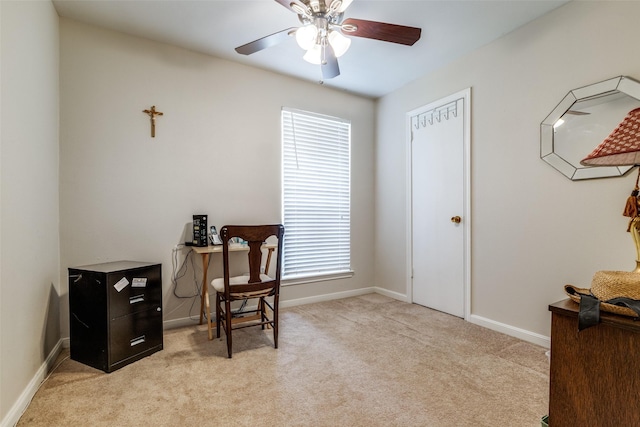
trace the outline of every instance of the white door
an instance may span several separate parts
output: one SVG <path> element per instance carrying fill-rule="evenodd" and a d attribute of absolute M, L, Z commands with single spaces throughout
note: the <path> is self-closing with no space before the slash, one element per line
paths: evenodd
<path fill-rule="evenodd" d="M 411 257 L 412 281 L 412 302 L 464 318 L 466 293 L 468 209 L 466 201 L 468 130 L 465 103 L 469 102 L 469 89 L 423 107 L 411 113 L 411 147 Z"/>

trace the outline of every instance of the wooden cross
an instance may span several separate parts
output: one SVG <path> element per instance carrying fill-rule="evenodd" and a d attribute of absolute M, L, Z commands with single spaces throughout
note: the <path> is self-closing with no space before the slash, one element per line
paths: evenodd
<path fill-rule="evenodd" d="M 155 110 L 155 106 L 152 106 L 150 110 L 143 110 L 143 112 L 149 115 L 151 120 L 151 137 L 155 137 L 155 116 L 157 115 L 162 116 L 164 112 L 159 112 Z"/>

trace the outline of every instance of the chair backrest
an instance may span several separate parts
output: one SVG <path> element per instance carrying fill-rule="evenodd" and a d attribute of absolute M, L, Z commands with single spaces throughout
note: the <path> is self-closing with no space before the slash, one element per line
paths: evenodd
<path fill-rule="evenodd" d="M 281 265 L 284 228 L 282 224 L 273 224 L 271 225 L 226 225 L 221 228 L 220 233 L 223 245 L 223 262 L 225 290 L 226 295 L 230 292 L 249 293 L 259 291 L 270 288 L 274 288 L 274 292 L 278 292 L 281 275 Z M 249 277 L 248 284 L 236 285 L 230 285 L 229 252 L 229 243 L 231 239 L 237 237 L 247 242 L 249 249 L 248 255 L 249 273 Z M 263 256 L 262 247 L 270 236 L 275 236 L 277 239 L 276 255 L 274 260 L 275 264 L 275 276 L 269 281 L 262 281 L 261 276 L 262 254 Z M 265 274 L 270 273 L 265 270 Z"/>

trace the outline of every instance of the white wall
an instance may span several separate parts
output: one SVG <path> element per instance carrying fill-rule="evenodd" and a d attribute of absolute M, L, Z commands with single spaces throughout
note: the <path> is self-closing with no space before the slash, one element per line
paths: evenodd
<path fill-rule="evenodd" d="M 163 266 L 165 321 L 198 316 L 199 299 L 177 300 L 171 282 L 173 246 L 184 241 L 184 228 L 194 214 L 208 214 L 211 222 L 219 227 L 227 223 L 265 223 L 281 221 L 280 112 L 283 106 L 333 115 L 352 121 L 352 263 L 355 273 L 354 278 L 286 287 L 282 291 L 283 302 L 334 293 L 355 291 L 372 286 L 374 179 L 374 101 L 323 87 L 170 46 L 97 28 L 61 18 L 61 114 L 60 133 L 61 281 L 66 296 L 66 268 L 90 263 L 127 259 L 161 262 Z M 165 114 L 157 118 L 156 137 L 151 139 L 149 118 L 141 111 L 154 105 Z M 178 283 L 178 293 L 194 293 L 192 268 Z M 68 307 L 61 307 L 63 337 L 68 333 Z M 215 258 L 208 277 L 220 273 L 221 259 Z M 199 256 L 195 262 L 197 279 L 201 277 Z M 181 261 L 187 251 L 179 252 Z"/>
<path fill-rule="evenodd" d="M 30 383 L 38 383 L 46 372 L 45 360 L 59 342 L 59 263 L 58 138 L 59 101 L 58 86 L 58 17 L 50 1 L 13 2 L 3 0 L 0 4 L 1 26 L 1 75 L 0 204 L 0 418 L 3 424 L 16 421 L 21 408 L 15 405 Z"/>
<path fill-rule="evenodd" d="M 635 173 L 622 178 L 572 182 L 539 159 L 539 124 L 571 89 L 621 75 L 640 80 L 640 61 L 635 53 L 640 34 L 637 18 L 640 14 L 640 2 L 572 2 L 443 68 L 381 99 L 377 113 L 376 196 L 376 284 L 405 295 L 406 238 L 405 113 L 467 87 L 472 87 L 471 126 L 471 224 L 472 230 L 471 313 L 476 321 L 487 321 L 525 330 L 533 336 L 548 336 L 550 332 L 549 304 L 564 298 L 563 285 L 569 283 L 589 287 L 593 273 L 598 270 L 631 270 L 635 265 L 635 252 L 621 212 L 634 183 Z"/>

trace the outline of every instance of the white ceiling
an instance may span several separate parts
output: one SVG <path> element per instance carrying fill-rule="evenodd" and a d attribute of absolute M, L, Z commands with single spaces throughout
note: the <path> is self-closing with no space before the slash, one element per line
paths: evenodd
<path fill-rule="evenodd" d="M 482 46 L 564 4 L 567 0 L 437 1 L 382 1 L 354 0 L 345 13 L 345 18 L 356 18 L 422 28 L 422 37 L 413 47 L 354 37 L 349 51 L 339 59 L 341 76 L 324 81 L 324 85 L 375 98 L 387 94 L 420 77 Z M 170 44 L 199 52 L 315 82 L 321 79 L 320 67 L 302 60 L 303 52 L 293 39 L 248 56 L 237 54 L 233 48 L 278 31 L 299 25 L 298 16 L 274 0 L 53 0 L 53 4 L 60 16 L 137 36 Z"/>

